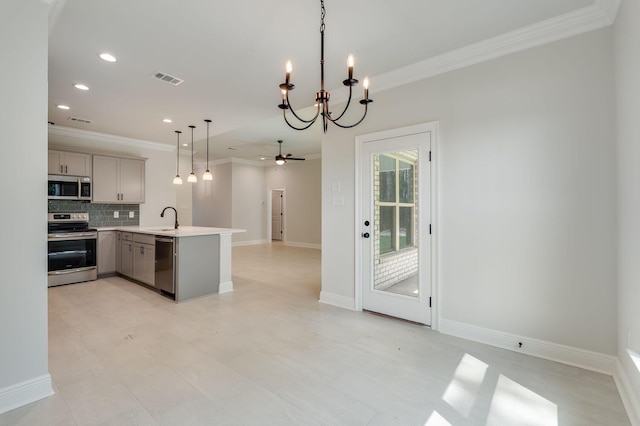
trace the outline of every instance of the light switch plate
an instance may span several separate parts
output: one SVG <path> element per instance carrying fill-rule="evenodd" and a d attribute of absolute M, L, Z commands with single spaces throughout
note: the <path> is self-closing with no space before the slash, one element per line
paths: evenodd
<path fill-rule="evenodd" d="M 135 216 L 135 212 L 133 211 L 129 211 L 129 218 L 134 218 Z"/>
<path fill-rule="evenodd" d="M 119 218 L 119 211 L 114 211 L 113 213 L 113 217 L 115 218 Z"/>

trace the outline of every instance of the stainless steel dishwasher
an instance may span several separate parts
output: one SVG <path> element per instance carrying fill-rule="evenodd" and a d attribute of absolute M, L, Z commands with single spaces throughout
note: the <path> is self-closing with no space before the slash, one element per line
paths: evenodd
<path fill-rule="evenodd" d="M 175 245 L 174 238 L 166 237 L 156 236 L 155 255 L 155 287 L 165 294 L 175 296 Z"/>

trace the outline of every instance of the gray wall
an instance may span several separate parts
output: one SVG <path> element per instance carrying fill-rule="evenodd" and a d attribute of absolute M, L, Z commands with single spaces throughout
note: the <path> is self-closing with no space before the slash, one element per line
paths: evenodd
<path fill-rule="evenodd" d="M 225 163 L 210 165 L 210 170 L 213 175 L 213 181 L 203 181 L 200 179 L 197 183 L 192 185 L 193 214 L 193 226 L 204 226 L 228 228 L 232 228 L 232 163 Z M 199 169 L 196 173 L 201 177 L 203 169 Z M 187 184 L 186 179 L 182 180 L 186 182 L 183 185 Z"/>
<path fill-rule="evenodd" d="M 264 217 L 266 213 L 266 206 L 264 188 L 264 167 L 238 163 L 232 164 L 232 228 L 241 229 L 246 229 L 247 233 L 233 234 L 233 242 L 250 242 L 265 241 L 265 236 Z"/>
<path fill-rule="evenodd" d="M 258 243 L 271 241 L 267 234 L 268 200 L 270 188 L 286 188 L 285 211 L 286 243 L 299 246 L 320 247 L 321 238 L 321 161 L 316 159 L 298 162 L 291 161 L 283 166 L 268 166 L 247 164 L 236 160 L 210 166 L 215 179 L 211 182 L 199 182 L 193 185 L 193 224 L 197 226 L 208 226 L 247 229 L 246 233 L 234 234 L 233 239 L 234 243 Z"/>
<path fill-rule="evenodd" d="M 321 242 L 321 181 L 322 163 L 320 159 L 301 161 L 290 161 L 281 167 L 275 165 L 265 168 L 265 184 L 267 189 L 285 189 L 284 223 L 286 240 L 287 244 L 319 247 Z"/>
<path fill-rule="evenodd" d="M 329 131 L 323 139 L 322 292 L 340 298 L 354 298 L 354 189 L 354 137 L 358 135 L 430 121 L 440 121 L 438 214 L 440 302 L 440 314 L 443 319 L 608 354 L 616 354 L 615 231 L 615 191 L 614 109 L 611 34 L 607 28 L 375 94 L 375 101 L 365 122 L 351 131 Z M 340 182 L 346 205 L 332 206 L 332 184 Z"/>
<path fill-rule="evenodd" d="M 640 129 L 637 124 L 640 113 L 640 66 L 638 50 L 640 43 L 640 5 L 637 1 L 623 0 L 615 27 L 616 89 L 617 100 L 618 172 L 618 317 L 618 356 L 622 367 L 628 379 L 630 397 L 635 401 L 635 409 L 636 423 L 640 421 L 640 374 L 631 359 L 627 349 L 640 353 L 640 310 L 637 305 L 640 300 L 640 262 L 637 257 L 640 252 L 640 169 L 638 163 L 640 156 Z"/>
<path fill-rule="evenodd" d="M 4 151 L 0 159 L 0 194 L 3 204 L 0 214 L 0 221 L 3 225 L 2 243 L 0 247 L 0 336 L 0 413 L 51 393 L 51 384 L 48 372 L 47 307 L 46 211 L 47 149 L 47 75 L 48 6 L 40 0 L 3 0 L 0 4 L 0 53 L 4 59 L 0 87 L 0 145 Z M 19 394 L 13 387 L 24 387 Z"/>

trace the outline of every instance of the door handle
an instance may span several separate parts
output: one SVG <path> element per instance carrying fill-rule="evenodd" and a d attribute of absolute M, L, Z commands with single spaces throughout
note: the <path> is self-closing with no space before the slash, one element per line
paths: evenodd
<path fill-rule="evenodd" d="M 362 232 L 362 237 L 365 238 L 369 238 L 370 236 L 371 235 L 367 232 L 363 233 Z"/>

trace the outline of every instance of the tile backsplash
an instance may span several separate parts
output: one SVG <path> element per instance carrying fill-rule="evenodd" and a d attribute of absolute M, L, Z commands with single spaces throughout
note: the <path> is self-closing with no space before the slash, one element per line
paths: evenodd
<path fill-rule="evenodd" d="M 48 200 L 48 212 L 53 213 L 62 212 L 66 213 L 77 212 L 85 212 L 89 213 L 89 226 L 95 228 L 100 227 L 123 226 L 135 226 L 139 225 L 139 205 L 125 204 L 95 204 L 88 201 L 64 200 Z M 114 212 L 118 212 L 120 218 L 114 218 Z M 134 212 L 134 218 L 129 218 L 129 212 Z"/>

